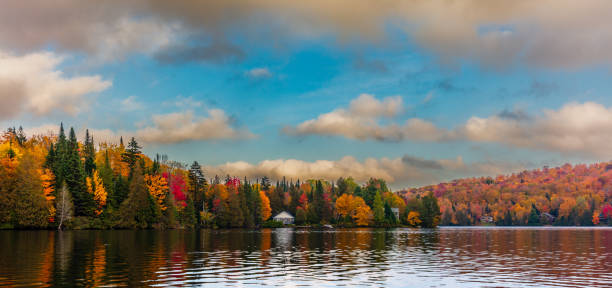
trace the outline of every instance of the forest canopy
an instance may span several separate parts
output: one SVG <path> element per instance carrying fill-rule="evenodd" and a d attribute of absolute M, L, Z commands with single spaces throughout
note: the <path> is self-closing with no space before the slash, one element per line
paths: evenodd
<path fill-rule="evenodd" d="M 0 227 L 5 228 L 95 229 L 124 228 L 141 229 L 190 228 L 205 227 L 222 228 L 239 227 L 250 228 L 279 226 L 270 218 L 279 213 L 285 211 L 295 216 L 295 225 L 315 225 L 332 224 L 349 227 L 356 226 L 388 227 L 402 225 L 433 227 L 438 226 L 440 215 L 437 200 L 431 193 L 406 200 L 390 190 L 384 180 L 372 178 L 361 186 L 350 177 L 329 181 L 318 179 L 270 179 L 264 176 L 258 179 L 249 179 L 226 175 L 206 175 L 198 162 L 194 161 L 189 165 L 169 160 L 167 156 L 156 155 L 152 158 L 142 153 L 142 147 L 134 137 L 119 143 L 97 143 L 87 130 L 84 139 L 79 141 L 72 127 L 67 132 L 62 124 L 57 135 L 34 135 L 28 139 L 22 129 L 9 128 L 0 138 Z"/>

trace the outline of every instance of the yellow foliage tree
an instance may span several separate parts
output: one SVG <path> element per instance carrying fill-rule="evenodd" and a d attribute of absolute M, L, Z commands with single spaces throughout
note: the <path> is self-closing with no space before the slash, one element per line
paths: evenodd
<path fill-rule="evenodd" d="M 145 175 L 145 181 L 149 192 L 156 200 L 162 211 L 164 211 L 168 208 L 164 205 L 164 201 L 167 194 L 168 188 L 168 184 L 165 178 L 160 175 Z"/>
<path fill-rule="evenodd" d="M 266 221 L 271 215 L 271 210 L 269 198 L 267 196 L 264 191 L 259 191 L 260 196 L 261 200 L 261 213 L 262 221 Z"/>
<path fill-rule="evenodd" d="M 56 210 L 54 203 L 55 196 L 53 195 L 54 189 L 53 184 L 55 180 L 55 177 L 52 172 L 48 169 L 42 169 L 39 171 L 40 175 L 41 183 L 43 187 L 43 193 L 47 201 L 49 213 L 49 221 L 54 223 L 54 218 Z"/>
<path fill-rule="evenodd" d="M 343 194 L 336 200 L 335 207 L 338 214 L 345 217 L 348 216 L 352 216 L 351 213 L 353 213 L 355 209 L 353 205 L 354 201 L 352 200 L 353 196 L 349 194 Z"/>
<path fill-rule="evenodd" d="M 107 193 L 103 185 L 102 180 L 99 175 L 96 169 L 91 177 L 87 177 L 86 180 L 87 188 L 89 193 L 92 194 L 97 205 L 97 207 L 95 211 L 96 215 L 101 215 L 103 208 L 106 204 L 107 197 Z"/>
<path fill-rule="evenodd" d="M 360 226 L 368 226 L 371 222 L 373 218 L 373 214 L 369 206 L 367 206 L 364 202 L 364 205 L 360 205 L 356 210 L 356 213 L 353 218 L 354 218 L 356 224 Z"/>
<path fill-rule="evenodd" d="M 419 226 L 422 221 L 421 220 L 419 217 L 420 217 L 420 213 L 415 211 L 410 211 L 408 214 L 407 219 L 407 223 L 412 226 L 414 227 Z"/>

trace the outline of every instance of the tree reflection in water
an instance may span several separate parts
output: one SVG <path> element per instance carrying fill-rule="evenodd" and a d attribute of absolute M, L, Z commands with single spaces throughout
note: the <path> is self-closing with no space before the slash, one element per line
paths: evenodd
<path fill-rule="evenodd" d="M 432 286 L 522 286 L 526 285 L 579 287 L 583 286 L 606 287 L 612 276 L 612 230 L 600 228 L 446 228 L 430 230 L 392 229 L 347 229 L 315 231 L 290 228 L 277 229 L 248 230 L 150 231 L 0 231 L 0 286 L 65 286 L 69 285 L 90 286 L 194 285 L 212 283 L 219 285 L 305 285 L 318 286 L 323 285 Z"/>

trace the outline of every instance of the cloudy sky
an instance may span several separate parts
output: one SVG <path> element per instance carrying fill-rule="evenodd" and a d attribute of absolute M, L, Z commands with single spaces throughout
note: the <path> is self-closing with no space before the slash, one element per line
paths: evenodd
<path fill-rule="evenodd" d="M 80 131 L 89 128 L 98 142 L 133 136 L 143 143 L 147 154 L 161 153 L 181 162 L 200 161 L 210 177 L 216 173 L 250 177 L 333 178 L 350 175 L 362 182 L 371 176 L 387 179 L 393 188 L 412 187 L 461 177 L 507 173 L 549 165 L 606 161 L 612 157 L 612 1 L 386 1 L 321 0 L 303 1 L 267 0 L 180 1 L 148 0 L 124 1 L 9 1 L 0 10 L 0 123 L 3 127 L 23 125 L 29 134 L 55 131 L 60 121 Z"/>

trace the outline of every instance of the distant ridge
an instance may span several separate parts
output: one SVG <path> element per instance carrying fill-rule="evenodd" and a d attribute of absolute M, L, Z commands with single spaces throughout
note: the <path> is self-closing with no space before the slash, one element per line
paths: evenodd
<path fill-rule="evenodd" d="M 442 214 L 440 225 L 474 225 L 485 224 L 508 225 L 562 225 L 579 226 L 600 225 L 612 222 L 608 221 L 612 216 L 612 161 L 592 164 L 565 165 L 553 168 L 546 167 L 495 177 L 483 177 L 459 179 L 448 182 L 400 191 L 400 195 L 408 199 L 431 192 L 438 198 Z"/>

